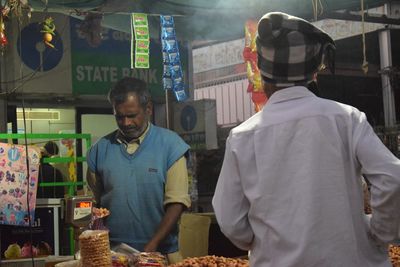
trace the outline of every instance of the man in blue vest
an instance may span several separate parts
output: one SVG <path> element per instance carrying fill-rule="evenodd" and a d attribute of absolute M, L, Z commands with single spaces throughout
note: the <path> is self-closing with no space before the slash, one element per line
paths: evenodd
<path fill-rule="evenodd" d="M 169 130 L 155 126 L 150 121 L 152 110 L 151 96 L 144 81 L 133 78 L 123 78 L 109 91 L 109 100 L 113 107 L 118 129 L 100 139 L 97 143 L 92 146 L 87 155 L 88 169 L 88 183 L 94 193 L 97 205 L 110 210 L 110 215 L 105 222 L 110 231 L 110 240 L 114 243 L 125 243 L 141 251 L 157 251 L 168 255 L 170 262 L 175 262 L 178 249 L 178 235 L 177 222 L 184 210 L 191 205 L 188 193 L 188 178 L 185 155 L 189 147 L 177 134 Z"/>

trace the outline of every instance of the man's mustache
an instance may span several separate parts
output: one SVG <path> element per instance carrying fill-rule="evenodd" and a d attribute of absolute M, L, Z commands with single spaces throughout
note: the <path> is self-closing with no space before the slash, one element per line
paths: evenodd
<path fill-rule="evenodd" d="M 123 131 L 137 130 L 140 128 L 136 127 L 124 127 L 120 129 Z"/>

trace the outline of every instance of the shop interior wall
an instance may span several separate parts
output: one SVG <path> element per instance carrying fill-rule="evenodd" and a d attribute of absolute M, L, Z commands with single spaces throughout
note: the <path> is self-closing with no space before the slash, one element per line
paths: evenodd
<path fill-rule="evenodd" d="M 398 45 L 400 42 L 400 30 L 391 30 L 391 42 L 392 50 L 393 74 L 392 78 L 393 84 L 392 82 L 393 89 L 395 93 L 396 113 L 396 115 L 397 123 L 400 124 L 400 49 L 398 49 Z"/>
<path fill-rule="evenodd" d="M 26 128 L 22 119 L 17 119 L 17 128 L 19 133 L 24 133 L 22 132 L 31 133 L 75 133 L 75 108 L 65 109 L 58 109 L 36 108 L 28 108 L 24 110 L 27 112 L 32 111 L 57 111 L 60 113 L 59 120 L 26 120 Z M 40 140 L 36 139 L 34 140 L 27 140 L 34 142 L 44 142 L 48 140 Z M 22 112 L 22 108 L 17 108 L 17 112 Z M 8 132 L 13 132 L 9 125 Z"/>
<path fill-rule="evenodd" d="M 110 114 L 83 114 L 81 119 L 82 129 L 82 133 L 87 133 L 91 134 L 92 138 L 92 145 L 100 138 L 109 133 L 117 129 L 117 125 L 114 116 Z M 82 168 L 83 176 L 85 176 L 87 169 L 87 164 L 83 164 Z M 86 155 L 87 150 L 85 146 L 83 146 L 83 155 Z"/>

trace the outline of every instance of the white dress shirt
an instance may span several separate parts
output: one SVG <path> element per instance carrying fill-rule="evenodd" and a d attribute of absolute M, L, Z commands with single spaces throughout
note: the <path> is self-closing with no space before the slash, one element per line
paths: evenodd
<path fill-rule="evenodd" d="M 304 87 L 297 86 L 288 88 L 275 92 L 268 101 L 263 110 L 232 130 L 227 141 L 224 161 L 212 203 L 219 224 L 223 233 L 240 248 L 251 251 L 250 266 L 281 267 L 376 267 L 391 266 L 387 253 L 387 243 L 399 242 L 400 208 L 400 161 L 384 146 L 367 121 L 365 114 L 350 106 L 317 97 Z M 361 178 L 362 172 L 371 182 L 371 204 L 373 212 L 371 220 L 363 214 L 363 200 Z"/>

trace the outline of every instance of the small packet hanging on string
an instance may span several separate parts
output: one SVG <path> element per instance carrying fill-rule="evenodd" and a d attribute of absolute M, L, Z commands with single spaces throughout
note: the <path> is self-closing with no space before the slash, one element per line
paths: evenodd
<path fill-rule="evenodd" d="M 184 101 L 188 99 L 188 96 L 185 89 L 183 88 L 185 87 L 181 87 L 177 86 L 179 87 L 174 87 L 173 89 L 175 96 L 178 101 Z"/>
<path fill-rule="evenodd" d="M 141 13 L 134 13 L 133 16 L 133 22 L 134 26 L 143 26 L 148 27 L 148 21 L 147 14 Z"/>
<path fill-rule="evenodd" d="M 173 88 L 173 83 L 171 78 L 167 77 L 166 77 L 164 78 L 163 79 L 163 85 L 165 90 L 172 90 Z"/>
<path fill-rule="evenodd" d="M 149 48 L 150 44 L 149 40 L 137 40 L 136 42 L 135 53 L 138 54 L 149 54 Z"/>
<path fill-rule="evenodd" d="M 180 57 L 179 52 L 172 52 L 174 53 L 169 53 L 169 63 L 171 66 L 176 65 L 181 65 Z"/>
<path fill-rule="evenodd" d="M 165 26 L 166 27 L 174 27 L 174 20 L 172 16 L 166 15 L 164 16 L 160 16 L 161 25 Z"/>
<path fill-rule="evenodd" d="M 162 39 L 166 40 L 175 39 L 175 31 L 173 27 L 164 27 L 166 28 L 162 28 L 161 33 Z"/>
<path fill-rule="evenodd" d="M 162 40 L 162 45 L 163 51 L 165 51 L 169 53 L 174 52 L 178 52 L 178 48 L 176 40 L 170 39 L 172 40 Z"/>
<path fill-rule="evenodd" d="M 145 54 L 136 54 L 135 61 L 135 68 L 149 68 L 150 66 L 149 59 L 149 55 Z"/>
<path fill-rule="evenodd" d="M 178 65 L 172 65 L 174 66 L 170 66 L 169 71 L 170 69 L 170 77 L 173 79 L 181 78 L 182 80 L 183 75 L 181 67 Z"/>
<path fill-rule="evenodd" d="M 139 40 L 149 40 L 149 31 L 148 27 L 140 26 L 136 26 L 135 29 L 135 37 L 136 43 Z"/>

